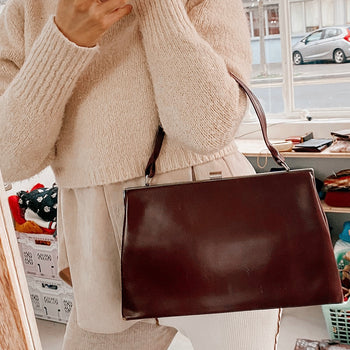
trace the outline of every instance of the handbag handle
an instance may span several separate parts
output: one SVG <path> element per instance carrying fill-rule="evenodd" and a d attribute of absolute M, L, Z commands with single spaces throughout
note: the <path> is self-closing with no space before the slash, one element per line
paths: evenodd
<path fill-rule="evenodd" d="M 286 171 L 290 170 L 289 166 L 286 164 L 285 159 L 279 152 L 271 143 L 268 138 L 267 131 L 267 125 L 265 113 L 263 108 L 255 94 L 253 93 L 243 81 L 231 72 L 229 71 L 230 76 L 234 79 L 247 95 L 251 102 L 258 117 L 261 128 L 264 141 L 274 160 L 278 165 L 284 167 Z M 159 126 L 156 138 L 154 149 L 146 167 L 145 173 L 146 179 L 146 185 L 149 184 L 149 180 L 155 175 L 155 164 L 160 152 L 165 133 L 162 127 L 163 126 Z"/>

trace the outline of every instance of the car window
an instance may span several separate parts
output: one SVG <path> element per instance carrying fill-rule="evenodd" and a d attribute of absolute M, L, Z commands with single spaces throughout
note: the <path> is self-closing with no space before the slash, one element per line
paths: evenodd
<path fill-rule="evenodd" d="M 325 29 L 325 34 L 324 38 L 326 39 L 327 38 L 331 38 L 336 36 L 340 34 L 341 32 L 341 30 L 336 28 L 327 28 L 329 29 Z"/>
<path fill-rule="evenodd" d="M 321 39 L 322 37 L 322 33 L 323 31 L 321 30 L 316 32 L 315 32 L 308 36 L 307 38 L 307 42 L 313 42 Z"/>

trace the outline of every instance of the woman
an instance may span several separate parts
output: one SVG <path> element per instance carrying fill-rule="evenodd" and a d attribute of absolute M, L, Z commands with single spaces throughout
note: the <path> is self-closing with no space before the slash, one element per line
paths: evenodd
<path fill-rule="evenodd" d="M 60 277 L 73 286 L 75 306 L 68 324 L 63 349 L 167 349 L 178 328 L 190 338 L 195 350 L 216 349 L 272 349 L 278 325 L 277 310 L 161 319 L 159 326 L 152 320 L 139 322 L 122 320 L 120 290 L 120 255 L 123 208 L 123 188 L 143 184 L 144 169 L 153 146 L 153 142 L 159 123 L 163 126 L 166 136 L 158 162 L 154 183 L 158 183 L 208 178 L 210 171 L 220 171 L 224 177 L 253 173 L 252 167 L 236 148 L 233 137 L 247 107 L 246 97 L 226 70 L 231 70 L 245 81 L 249 81 L 251 64 L 249 35 L 241 0 L 28 0 L 9 0 L 1 18 L 0 43 L 0 87 L 1 91 L 0 142 L 1 170 L 6 181 L 15 181 L 30 177 L 49 165 L 53 168 L 60 191 L 58 232 Z"/>

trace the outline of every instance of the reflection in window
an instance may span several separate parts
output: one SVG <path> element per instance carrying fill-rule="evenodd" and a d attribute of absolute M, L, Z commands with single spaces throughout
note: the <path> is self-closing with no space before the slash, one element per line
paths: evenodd
<path fill-rule="evenodd" d="M 339 29 L 333 28 L 329 28 L 325 30 L 325 34 L 324 37 L 325 39 L 334 37 L 341 34 L 341 30 Z"/>

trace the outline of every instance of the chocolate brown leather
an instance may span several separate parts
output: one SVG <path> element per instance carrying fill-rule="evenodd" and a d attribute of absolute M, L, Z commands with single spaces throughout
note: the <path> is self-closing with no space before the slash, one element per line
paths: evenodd
<path fill-rule="evenodd" d="M 343 302 L 338 271 L 335 262 L 328 226 L 315 189 L 312 169 L 263 174 L 213 181 L 154 186 L 147 188 L 130 189 L 125 192 L 126 211 L 122 260 L 122 296 L 123 317 L 130 319 L 211 313 L 283 307 L 291 307 Z"/>
<path fill-rule="evenodd" d="M 122 311 L 124 319 L 134 319 L 214 313 L 312 305 L 343 302 L 343 298 L 327 222 L 316 190 L 313 169 L 304 169 L 246 176 L 224 179 L 125 189 L 125 213 L 122 254 Z M 155 164 L 164 134 L 160 132 L 148 168 L 155 173 Z M 266 122 L 258 107 L 257 111 L 267 142 Z M 277 163 L 284 165 L 284 160 L 277 150 L 272 152 Z"/>

